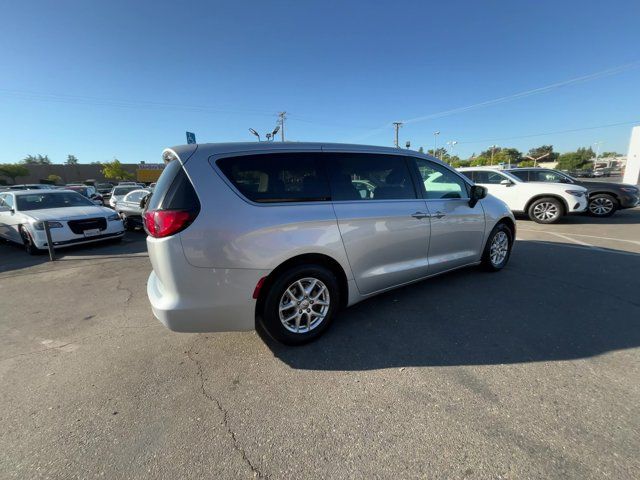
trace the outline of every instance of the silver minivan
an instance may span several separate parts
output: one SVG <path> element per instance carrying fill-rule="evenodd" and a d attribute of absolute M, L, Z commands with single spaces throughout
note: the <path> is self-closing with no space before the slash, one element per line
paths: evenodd
<path fill-rule="evenodd" d="M 507 265 L 515 236 L 515 220 L 506 205 L 437 159 L 408 150 L 371 146 L 313 143 L 259 143 L 189 144 L 164 151 L 165 168 L 142 214 L 152 268 L 147 289 L 154 315 L 171 330 L 183 332 L 215 332 L 253 329 L 259 321 L 271 336 L 286 344 L 301 344 L 320 336 L 329 326 L 339 310 L 384 291 L 462 267 L 478 265 L 495 272 Z"/>

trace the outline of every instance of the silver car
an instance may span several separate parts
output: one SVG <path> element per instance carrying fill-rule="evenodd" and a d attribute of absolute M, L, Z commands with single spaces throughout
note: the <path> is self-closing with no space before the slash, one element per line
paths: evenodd
<path fill-rule="evenodd" d="M 231 143 L 187 145 L 165 150 L 164 159 L 167 164 L 142 215 L 153 270 L 146 285 L 154 315 L 171 330 L 183 332 L 210 332 L 254 329 L 259 321 L 271 336 L 286 344 L 301 344 L 322 335 L 340 310 L 384 291 L 459 268 L 479 264 L 494 272 L 507 265 L 515 236 L 515 220 L 507 206 L 445 164 L 429 156 L 408 150 L 369 146 L 313 143 Z M 362 195 L 362 184 L 368 185 L 366 195 Z"/>

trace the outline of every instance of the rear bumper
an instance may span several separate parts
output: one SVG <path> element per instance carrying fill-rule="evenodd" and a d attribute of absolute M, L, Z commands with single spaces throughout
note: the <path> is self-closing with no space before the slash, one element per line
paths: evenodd
<path fill-rule="evenodd" d="M 632 208 L 637 207 L 640 202 L 640 196 L 631 194 L 629 195 L 623 195 L 619 197 L 619 201 L 620 207 L 621 209 Z"/>
<path fill-rule="evenodd" d="M 212 332 L 253 330 L 255 326 L 255 311 L 256 301 L 252 296 L 258 281 L 264 276 L 268 275 L 269 270 L 203 268 L 195 267 L 188 263 L 182 249 L 180 238 L 174 237 L 159 239 L 148 237 L 147 242 L 150 258 L 153 268 L 147 283 L 147 292 L 154 316 L 171 330 L 178 332 Z"/>

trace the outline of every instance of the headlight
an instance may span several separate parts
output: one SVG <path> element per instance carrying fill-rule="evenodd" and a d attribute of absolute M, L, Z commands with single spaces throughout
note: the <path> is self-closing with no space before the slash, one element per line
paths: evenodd
<path fill-rule="evenodd" d="M 639 190 L 637 188 L 633 187 L 620 187 L 621 190 L 625 192 L 636 194 L 637 194 Z"/>
<path fill-rule="evenodd" d="M 61 228 L 63 227 L 62 223 L 54 221 L 49 221 L 48 223 L 50 228 Z M 44 222 L 40 221 L 33 223 L 33 227 L 37 230 L 44 230 Z"/>
<path fill-rule="evenodd" d="M 116 213 L 109 215 L 107 218 L 108 221 L 113 221 L 120 220 L 120 218 L 118 214 Z"/>
<path fill-rule="evenodd" d="M 566 190 L 565 192 L 569 194 L 574 196 L 581 197 L 585 195 L 585 191 L 577 190 Z"/>

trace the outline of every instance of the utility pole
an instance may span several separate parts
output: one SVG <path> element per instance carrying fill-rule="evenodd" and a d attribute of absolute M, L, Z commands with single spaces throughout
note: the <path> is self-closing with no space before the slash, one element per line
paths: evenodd
<path fill-rule="evenodd" d="M 399 148 L 399 128 L 404 124 L 401 122 L 393 122 L 393 123 L 395 130 L 395 147 L 398 148 Z"/>
<path fill-rule="evenodd" d="M 434 148 L 433 153 L 434 157 L 438 158 L 437 155 L 437 138 L 440 133 L 440 131 L 435 131 L 434 134 Z"/>
<path fill-rule="evenodd" d="M 491 148 L 491 158 L 490 163 L 491 167 L 493 165 L 494 157 L 495 148 L 497 147 L 496 145 L 492 145 Z"/>
<path fill-rule="evenodd" d="M 281 141 L 284 142 L 285 140 L 285 129 L 286 111 L 284 111 L 278 113 L 279 118 L 279 122 L 281 129 Z"/>
<path fill-rule="evenodd" d="M 597 164 L 599 155 L 599 151 L 600 147 L 603 142 L 601 141 L 599 141 L 594 143 L 594 146 L 596 146 L 595 158 L 594 163 L 593 170 L 595 171 Z"/>

